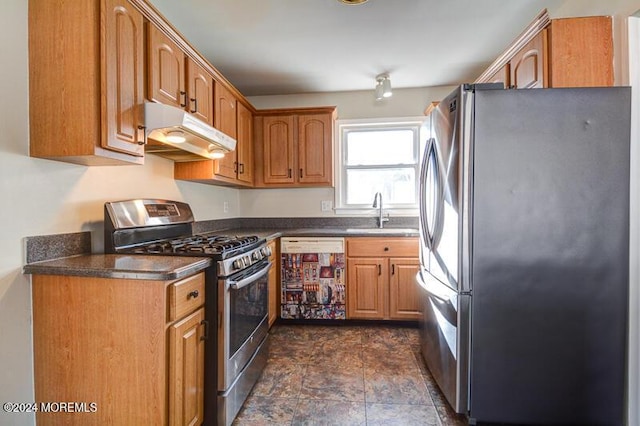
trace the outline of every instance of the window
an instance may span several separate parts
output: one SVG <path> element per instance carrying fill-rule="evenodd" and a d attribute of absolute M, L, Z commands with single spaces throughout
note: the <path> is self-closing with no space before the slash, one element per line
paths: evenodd
<path fill-rule="evenodd" d="M 346 120 L 338 121 L 339 147 L 337 157 L 338 178 L 336 188 L 336 211 L 346 213 L 367 213 L 372 207 L 374 196 L 378 191 L 382 193 L 385 208 L 401 213 L 410 214 L 417 214 L 419 165 L 421 152 L 424 144 L 420 133 L 425 118 L 410 118 L 390 120 Z"/>

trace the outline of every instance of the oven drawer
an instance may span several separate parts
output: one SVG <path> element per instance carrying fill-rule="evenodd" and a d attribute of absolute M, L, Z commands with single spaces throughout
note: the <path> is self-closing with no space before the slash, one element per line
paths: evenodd
<path fill-rule="evenodd" d="M 203 272 L 198 274 L 170 284 L 168 288 L 168 295 L 169 301 L 168 310 L 169 322 L 183 317 L 197 308 L 204 304 L 205 296 L 205 277 Z"/>

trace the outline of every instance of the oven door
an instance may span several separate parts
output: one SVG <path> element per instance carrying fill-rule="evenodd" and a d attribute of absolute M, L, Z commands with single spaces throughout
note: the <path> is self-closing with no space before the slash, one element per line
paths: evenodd
<path fill-rule="evenodd" d="M 265 259 L 229 277 L 221 277 L 218 281 L 218 360 L 219 366 L 218 373 L 218 390 L 222 392 L 230 388 L 265 338 L 268 332 L 268 273 L 272 263 Z"/>

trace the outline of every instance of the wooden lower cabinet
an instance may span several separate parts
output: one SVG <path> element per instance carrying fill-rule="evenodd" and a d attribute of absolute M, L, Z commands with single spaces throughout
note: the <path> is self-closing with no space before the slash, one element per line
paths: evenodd
<path fill-rule="evenodd" d="M 36 413 L 37 425 L 98 425 L 111 424 L 134 425 L 199 425 L 203 421 L 204 313 L 204 273 L 176 281 L 165 281 L 42 275 L 33 275 L 32 283 L 35 401 L 48 402 L 73 402 L 78 404 L 74 412 Z"/>
<path fill-rule="evenodd" d="M 269 272 L 268 307 L 268 318 L 269 326 L 271 327 L 279 316 L 279 310 L 280 306 L 279 299 L 279 269 L 280 271 L 278 244 L 277 240 L 271 240 L 268 244 L 271 253 L 268 259 L 273 263 Z"/>
<path fill-rule="evenodd" d="M 415 277 L 419 266 L 417 238 L 347 238 L 347 315 L 349 319 L 410 320 L 419 320 L 421 316 L 419 303 L 418 292 Z"/>

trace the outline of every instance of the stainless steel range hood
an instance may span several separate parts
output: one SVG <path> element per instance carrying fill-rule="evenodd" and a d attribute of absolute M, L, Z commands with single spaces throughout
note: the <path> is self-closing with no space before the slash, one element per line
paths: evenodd
<path fill-rule="evenodd" d="M 180 162 L 222 158 L 227 153 L 234 150 L 236 146 L 236 140 L 195 117 L 182 109 L 175 107 L 158 103 L 148 102 L 144 105 L 147 143 L 145 147 L 145 152 L 152 153 Z"/>

